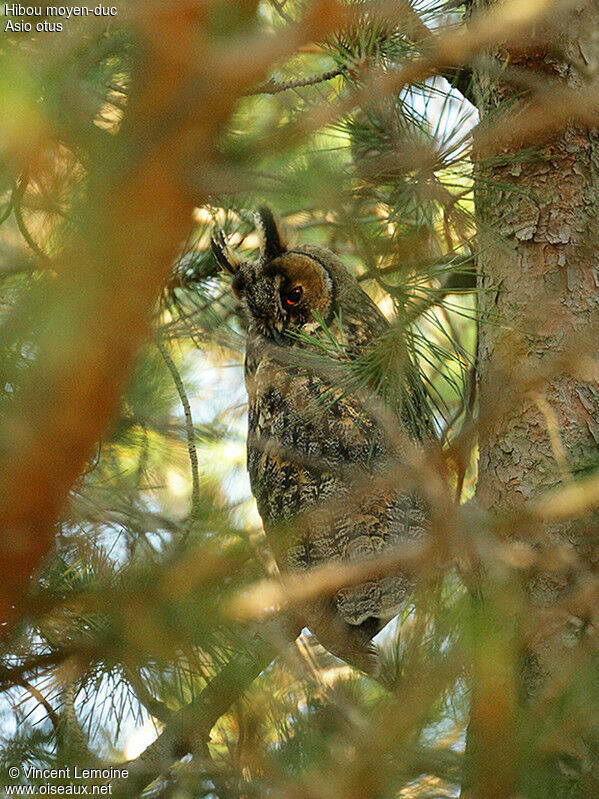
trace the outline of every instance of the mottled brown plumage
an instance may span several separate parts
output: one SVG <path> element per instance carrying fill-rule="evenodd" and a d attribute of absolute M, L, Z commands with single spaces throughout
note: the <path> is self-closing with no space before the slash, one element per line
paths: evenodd
<path fill-rule="evenodd" d="M 287 248 L 276 220 L 266 208 L 257 214 L 262 232 L 261 256 L 257 262 L 237 262 L 221 236 L 212 243 L 218 263 L 233 273 L 233 289 L 240 302 L 247 329 L 245 376 L 249 402 L 248 465 L 252 490 L 280 570 L 306 570 L 324 563 L 350 560 L 379 553 L 401 541 L 421 536 L 428 525 L 422 500 L 413 494 L 401 494 L 391 487 L 373 488 L 373 479 L 397 453 L 380 418 L 391 416 L 376 397 L 363 388 L 350 391 L 343 385 L 343 365 L 360 356 L 370 343 L 388 331 L 388 321 L 332 251 L 316 246 Z M 374 651 L 370 639 L 395 615 L 412 588 L 406 575 L 396 574 L 339 591 L 335 596 L 306 604 L 300 609 L 303 621 L 329 651 L 367 671 L 374 670 Z M 324 332 L 340 341 L 337 363 L 316 359 L 310 349 L 308 336 L 315 339 Z"/>

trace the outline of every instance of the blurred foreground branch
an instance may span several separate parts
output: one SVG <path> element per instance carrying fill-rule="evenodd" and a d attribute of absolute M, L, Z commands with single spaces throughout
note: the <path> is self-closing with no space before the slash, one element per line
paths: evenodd
<path fill-rule="evenodd" d="M 190 703 L 172 714 L 155 741 L 151 744 L 134 760 L 122 765 L 128 769 L 128 776 L 111 784 L 111 795 L 124 799 L 136 795 L 152 782 L 171 768 L 175 762 L 191 752 L 203 752 L 212 728 L 223 714 L 240 698 L 259 675 L 285 647 L 299 636 L 302 627 L 293 620 L 281 618 L 264 625 L 260 631 L 254 635 L 248 647 L 234 656 Z"/>
<path fill-rule="evenodd" d="M 224 48 L 204 40 L 198 53 L 198 35 L 202 28 L 197 3 L 185 2 L 152 5 L 148 14 L 136 20 L 144 54 L 136 68 L 126 112 L 118 136 L 101 140 L 91 155 L 88 172 L 90 198 L 83 230 L 73 248 L 55 266 L 57 276 L 49 285 L 48 297 L 32 292 L 26 304 L 42 309 L 35 355 L 16 398 L 3 420 L 0 466 L 0 563 L 7 578 L 0 592 L 0 620 L 11 621 L 19 614 L 16 606 L 30 578 L 52 546 L 54 526 L 68 494 L 98 438 L 111 419 L 122 386 L 142 342 L 149 337 L 151 309 L 191 223 L 191 208 L 206 199 L 208 186 L 197 187 L 194 195 L 182 177 L 192 157 L 201 165 L 214 158 L 214 138 L 244 88 L 263 76 L 273 61 L 293 51 L 303 42 L 320 38 L 340 21 L 336 5 L 316 3 L 304 21 L 275 38 L 258 34 L 245 43 L 243 60 L 234 43 Z M 8 143 L 17 158 L 23 158 L 20 141 L 12 130 Z M 38 119 L 41 148 L 46 126 Z"/>

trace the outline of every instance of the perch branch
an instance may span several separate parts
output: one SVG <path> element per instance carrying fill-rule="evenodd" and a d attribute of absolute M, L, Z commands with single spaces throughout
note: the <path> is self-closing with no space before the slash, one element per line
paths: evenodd
<path fill-rule="evenodd" d="M 247 650 L 236 655 L 206 686 L 196 698 L 178 711 L 174 712 L 157 739 L 134 760 L 121 765 L 129 771 L 127 777 L 116 780 L 111 784 L 111 795 L 120 799 L 127 799 L 140 793 L 144 788 L 169 769 L 177 760 L 205 744 L 214 725 L 245 692 L 262 671 L 267 667 L 286 645 L 292 642 L 300 632 L 299 625 L 293 621 L 283 619 L 262 627 L 262 631 L 256 634 Z"/>

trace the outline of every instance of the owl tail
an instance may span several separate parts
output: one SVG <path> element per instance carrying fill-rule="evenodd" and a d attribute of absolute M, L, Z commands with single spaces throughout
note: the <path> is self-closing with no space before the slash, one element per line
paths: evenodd
<path fill-rule="evenodd" d="M 380 628 L 379 620 L 372 619 L 378 623 L 371 627 L 367 625 L 353 625 L 344 621 L 336 611 L 334 602 L 318 601 L 301 607 L 300 611 L 309 630 L 327 650 L 350 665 L 376 678 L 380 669 L 380 663 L 377 649 L 370 639 Z"/>

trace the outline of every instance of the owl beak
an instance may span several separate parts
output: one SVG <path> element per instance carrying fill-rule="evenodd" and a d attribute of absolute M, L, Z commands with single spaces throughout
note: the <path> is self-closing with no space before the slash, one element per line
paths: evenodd
<path fill-rule="evenodd" d="M 272 338 L 276 344 L 281 345 L 285 345 L 285 340 L 281 330 L 269 319 L 264 319 L 264 325 L 268 330 Z"/>
<path fill-rule="evenodd" d="M 211 246 L 212 252 L 219 266 L 233 275 L 237 273 L 239 263 L 233 254 L 228 245 L 223 231 L 218 231 L 211 239 Z"/>

